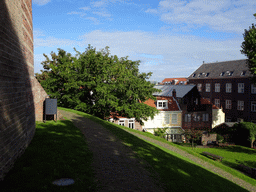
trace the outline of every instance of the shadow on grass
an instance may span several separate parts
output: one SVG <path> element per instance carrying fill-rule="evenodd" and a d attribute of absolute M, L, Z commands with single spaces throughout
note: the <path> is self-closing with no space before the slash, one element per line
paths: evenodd
<path fill-rule="evenodd" d="M 227 146 L 223 147 L 219 147 L 222 149 L 228 151 L 237 153 L 252 154 L 256 155 L 256 149 L 249 148 L 242 146 Z"/>
<path fill-rule="evenodd" d="M 92 154 L 88 148 L 83 134 L 68 120 L 42 123 L 37 122 L 35 136 L 23 155 L 15 162 L 14 166 L 6 176 L 4 181 L 0 182 L 0 191 L 46 191 L 81 191 L 82 188 L 85 191 L 93 191 L 97 188 L 94 182 L 94 174 L 91 167 L 92 159 Z M 61 178 L 71 178 L 75 180 L 74 184 L 67 186 L 56 186 L 52 184 L 53 181 Z"/>
<path fill-rule="evenodd" d="M 131 134 L 126 131 L 120 126 L 80 112 L 76 112 L 72 110 L 63 110 L 67 111 L 74 112 L 101 124 L 106 128 L 113 133 L 135 152 L 137 153 L 137 157 L 141 158 L 147 161 L 152 167 L 147 167 L 151 173 L 156 172 L 161 176 L 160 180 L 164 185 L 165 191 L 229 191 L 247 191 L 247 190 L 230 181 L 207 170 L 180 155 L 174 153 L 166 149 L 157 147 L 156 145 L 147 142 Z M 83 117 L 77 117 L 76 121 L 79 122 L 79 121 L 83 122 Z"/>

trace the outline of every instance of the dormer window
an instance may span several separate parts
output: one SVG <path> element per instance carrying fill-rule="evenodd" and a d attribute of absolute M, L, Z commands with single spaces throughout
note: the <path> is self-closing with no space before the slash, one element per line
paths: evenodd
<path fill-rule="evenodd" d="M 209 75 L 209 73 L 207 73 L 206 72 L 205 77 L 208 77 Z"/>
<path fill-rule="evenodd" d="M 201 77 L 202 75 L 202 73 L 198 74 L 198 77 Z"/>
<path fill-rule="evenodd" d="M 224 72 L 223 72 L 219 74 L 221 75 L 219 76 L 222 76 L 226 73 Z"/>
<path fill-rule="evenodd" d="M 228 76 L 232 76 L 233 75 L 233 71 L 227 71 L 226 74 L 227 72 Z"/>
<path fill-rule="evenodd" d="M 243 76 L 245 76 L 246 72 L 247 71 L 242 71 L 240 75 Z"/>
<path fill-rule="evenodd" d="M 166 100 L 158 100 L 157 103 L 157 109 L 168 109 L 168 101 Z"/>
<path fill-rule="evenodd" d="M 195 74 L 194 73 L 192 77 L 195 77 L 197 75 Z"/>

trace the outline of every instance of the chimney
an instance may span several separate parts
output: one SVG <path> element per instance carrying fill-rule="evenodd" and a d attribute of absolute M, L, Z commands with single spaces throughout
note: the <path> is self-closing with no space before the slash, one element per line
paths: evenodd
<path fill-rule="evenodd" d="M 203 60 L 203 65 L 205 63 Z"/>
<path fill-rule="evenodd" d="M 176 97 L 176 90 L 174 89 L 173 88 L 172 95 L 175 99 Z"/>

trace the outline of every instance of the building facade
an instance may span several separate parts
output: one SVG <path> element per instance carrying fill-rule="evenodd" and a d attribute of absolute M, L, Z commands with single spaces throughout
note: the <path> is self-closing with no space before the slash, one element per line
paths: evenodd
<path fill-rule="evenodd" d="M 148 100 L 144 102 L 146 104 L 157 109 L 158 109 L 159 113 L 155 115 L 153 119 L 149 118 L 147 121 L 143 121 L 144 125 L 142 127 L 143 131 L 149 132 L 153 134 L 155 129 L 155 132 L 158 128 L 162 129 L 163 128 L 167 128 L 166 132 L 168 135 L 168 140 L 174 142 L 182 142 L 183 140 L 183 133 L 184 131 L 181 126 L 182 124 L 182 112 L 179 107 L 178 102 L 174 99 L 176 98 L 165 96 L 156 96 L 157 100 L 155 101 L 151 99 Z"/>
<path fill-rule="evenodd" d="M 225 121 L 230 122 L 243 121 L 256 122 L 256 86 L 252 84 L 250 78 L 252 76 L 248 68 L 245 60 L 236 60 L 232 61 L 220 62 L 215 63 L 203 64 L 194 72 L 188 77 L 189 81 L 189 84 L 193 84 L 196 85 L 202 97 L 207 98 L 212 103 L 219 108 L 223 108 L 225 115 Z"/>

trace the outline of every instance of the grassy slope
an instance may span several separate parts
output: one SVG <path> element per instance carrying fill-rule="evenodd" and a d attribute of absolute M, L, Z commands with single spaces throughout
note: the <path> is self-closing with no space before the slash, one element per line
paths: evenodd
<path fill-rule="evenodd" d="M 241 191 L 243 190 L 229 181 L 209 171 L 207 171 L 190 160 L 154 144 L 149 144 L 149 143 L 130 134 L 123 130 L 123 129 L 136 132 L 138 133 L 175 146 L 181 149 L 185 150 L 191 154 L 197 156 L 203 160 L 211 163 L 240 178 L 256 186 L 255 180 L 245 175 L 218 162 L 213 161 L 201 155 L 197 152 L 188 148 L 182 147 L 166 141 L 166 140 L 156 137 L 149 133 L 146 133 L 134 130 L 105 121 L 91 115 L 76 111 L 71 109 L 67 109 L 59 107 L 59 109 L 68 111 L 73 112 L 97 122 L 101 124 L 123 140 L 124 144 L 131 147 L 135 151 L 137 152 L 138 156 L 144 159 L 151 164 L 152 167 L 154 167 L 154 172 L 155 170 L 161 175 L 162 179 L 166 184 L 167 189 L 173 189 L 174 184 L 180 187 L 183 185 L 190 189 L 195 188 L 203 184 L 203 188 L 199 188 L 197 191 L 205 190 L 212 191 L 222 191 L 221 186 L 229 186 L 229 183 L 231 188 L 229 190 Z M 227 155 L 225 159 L 228 159 Z M 209 181 L 211 181 L 208 186 Z"/>
<path fill-rule="evenodd" d="M 36 130 L 35 135 L 30 144 L 23 155 L 15 162 L 14 166 L 6 176 L 3 182 L 0 182 L 0 191 L 16 191 L 20 192 L 35 191 L 81 191 L 82 188 L 85 191 L 96 191 L 96 185 L 94 182 L 94 175 L 93 170 L 90 165 L 92 161 L 92 154 L 89 150 L 83 135 L 69 120 L 55 122 L 51 121 L 44 123 L 36 122 Z M 75 184 L 63 187 L 51 184 L 53 181 L 62 178 L 72 178 L 75 180 Z"/>

